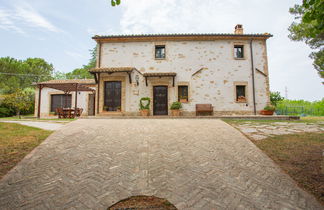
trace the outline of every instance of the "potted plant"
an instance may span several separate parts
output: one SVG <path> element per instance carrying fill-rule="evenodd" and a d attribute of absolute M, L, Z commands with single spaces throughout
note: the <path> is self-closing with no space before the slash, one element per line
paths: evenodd
<path fill-rule="evenodd" d="M 173 102 L 170 109 L 171 109 L 172 116 L 180 116 L 180 110 L 182 107 L 182 106 L 181 102 Z"/>
<path fill-rule="evenodd" d="M 142 116 L 149 116 L 150 100 L 150 98 L 148 97 L 144 97 L 140 99 L 140 111 Z"/>
<path fill-rule="evenodd" d="M 184 103 L 188 102 L 188 97 L 186 96 L 180 96 L 180 100 L 178 100 L 182 103 Z"/>
<path fill-rule="evenodd" d="M 264 109 L 260 111 L 260 114 L 263 115 L 273 115 L 274 111 L 275 111 L 275 107 L 271 105 L 268 105 L 264 107 Z"/>
<path fill-rule="evenodd" d="M 245 96 L 240 96 L 237 98 L 237 102 L 246 102 L 246 100 Z"/>
<path fill-rule="evenodd" d="M 117 112 L 120 112 L 121 111 L 121 107 L 119 105 L 117 108 Z"/>

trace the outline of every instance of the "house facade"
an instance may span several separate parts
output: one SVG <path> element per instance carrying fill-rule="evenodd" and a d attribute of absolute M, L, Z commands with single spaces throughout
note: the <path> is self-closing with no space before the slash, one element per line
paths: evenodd
<path fill-rule="evenodd" d="M 98 36 L 92 37 L 97 43 L 97 62 L 96 67 L 90 71 L 94 76 L 96 85 L 95 110 L 95 115 L 139 115 L 139 103 L 142 96 L 151 98 L 150 115 L 169 115 L 171 104 L 176 101 L 182 101 L 182 115 L 195 115 L 195 104 L 212 104 L 215 115 L 242 114 L 258 114 L 269 102 L 269 87 L 268 64 L 266 40 L 273 35 L 267 34 L 244 34 L 242 25 L 236 25 L 234 34 L 178 34 L 144 35 Z"/>

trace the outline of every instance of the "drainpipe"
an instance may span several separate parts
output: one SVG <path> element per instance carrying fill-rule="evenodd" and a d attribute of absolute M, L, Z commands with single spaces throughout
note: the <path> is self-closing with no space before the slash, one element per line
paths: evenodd
<path fill-rule="evenodd" d="M 250 45 L 251 61 L 251 66 L 252 76 L 252 80 L 253 96 L 253 101 L 254 115 L 256 115 L 256 104 L 255 89 L 255 83 L 254 68 L 253 54 L 253 50 L 252 45 L 253 39 L 250 40 Z"/>

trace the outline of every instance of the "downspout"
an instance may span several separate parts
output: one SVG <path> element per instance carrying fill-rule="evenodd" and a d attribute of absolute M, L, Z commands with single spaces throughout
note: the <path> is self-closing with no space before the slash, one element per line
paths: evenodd
<path fill-rule="evenodd" d="M 250 40 L 250 45 L 251 61 L 251 65 L 252 77 L 252 81 L 253 97 L 253 103 L 254 115 L 256 115 L 256 104 L 255 89 L 255 82 L 254 67 L 253 54 L 253 50 L 252 45 L 253 39 Z"/>

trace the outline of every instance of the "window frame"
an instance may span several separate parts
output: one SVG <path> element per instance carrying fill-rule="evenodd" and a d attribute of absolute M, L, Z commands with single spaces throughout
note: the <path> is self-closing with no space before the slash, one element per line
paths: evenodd
<path fill-rule="evenodd" d="M 233 53 L 234 59 L 240 60 L 245 59 L 245 48 L 244 44 L 238 44 L 234 43 L 233 49 Z M 236 48 L 242 48 L 242 57 L 236 57 L 237 54 L 234 52 L 236 52 Z"/>
<path fill-rule="evenodd" d="M 55 112 L 55 108 L 54 110 L 52 110 L 53 106 L 53 100 L 54 102 L 53 97 L 54 97 L 57 96 L 55 97 L 59 96 L 63 98 L 61 102 L 62 102 L 62 106 L 64 106 L 61 108 L 67 108 L 72 107 L 72 96 L 71 92 L 70 94 L 58 93 L 54 93 L 56 94 L 50 94 L 50 102 L 49 107 L 50 112 Z M 68 104 L 65 104 L 66 101 L 64 100 L 66 100 L 65 97 L 69 97 L 71 98 L 67 100 Z M 69 105 L 70 103 L 70 107 Z"/>
<path fill-rule="evenodd" d="M 234 89 L 233 94 L 235 104 L 236 103 L 248 103 L 248 82 L 242 81 L 240 82 L 234 82 L 233 85 Z M 245 88 L 244 92 L 245 96 L 245 100 L 238 100 L 237 93 L 237 86 L 244 86 Z"/>
<path fill-rule="evenodd" d="M 165 60 L 166 58 L 166 45 L 164 44 L 155 44 L 154 49 L 154 58 L 157 60 Z M 156 57 L 157 53 L 156 55 L 157 49 L 158 48 L 162 48 L 163 46 L 164 50 L 164 57 Z"/>
<path fill-rule="evenodd" d="M 188 103 L 189 101 L 189 86 L 184 84 L 181 84 L 177 86 L 178 88 L 177 87 L 178 98 L 178 102 L 184 103 Z M 181 87 L 182 88 L 185 87 L 187 88 L 186 94 L 187 92 L 186 98 L 187 96 L 186 101 L 181 102 L 180 96 L 181 97 L 180 93 L 182 92 L 179 91 Z"/>

